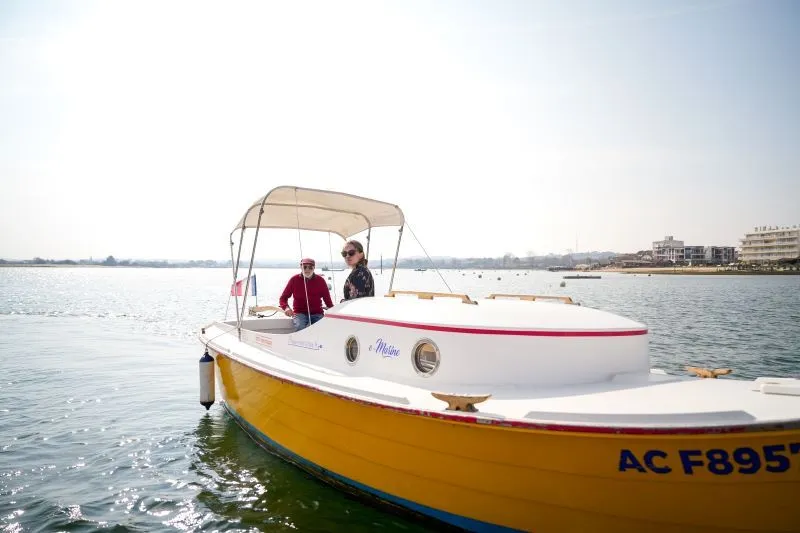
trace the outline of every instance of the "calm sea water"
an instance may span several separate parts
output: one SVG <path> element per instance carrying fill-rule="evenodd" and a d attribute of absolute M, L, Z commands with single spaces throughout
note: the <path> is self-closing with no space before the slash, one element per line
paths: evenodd
<path fill-rule="evenodd" d="M 226 314 L 231 273 L 225 269 L 0 268 L 0 530 L 7 532 L 34 531 L 370 531 L 426 531 L 428 526 L 365 505 L 315 480 L 258 447 L 216 403 L 208 413 L 198 404 L 197 362 L 203 351 L 195 337 L 201 326 Z M 483 271 L 442 271 L 451 289 L 479 299 L 491 293 L 569 294 L 584 305 L 614 311 L 649 325 L 653 366 L 681 374 L 685 365 L 734 368 L 733 379 L 800 374 L 800 276 L 660 276 L 604 274 L 602 280 L 570 280 L 560 289 L 561 274 L 545 272 Z M 395 289 L 446 290 L 436 271 L 400 271 L 395 278 Z M 259 304 L 275 303 L 290 270 L 258 270 Z M 375 275 L 379 293 L 388 287 L 389 271 Z M 331 281 L 341 299 L 342 271 Z"/>

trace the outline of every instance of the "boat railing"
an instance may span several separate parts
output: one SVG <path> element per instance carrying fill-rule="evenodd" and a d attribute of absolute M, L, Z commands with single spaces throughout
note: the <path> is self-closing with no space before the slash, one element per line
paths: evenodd
<path fill-rule="evenodd" d="M 415 295 L 420 299 L 432 300 L 436 297 L 445 297 L 461 299 L 462 303 L 477 305 L 478 302 L 473 300 L 467 294 L 445 293 L 422 291 L 392 290 L 384 296 L 389 297 L 394 297 L 397 295 Z"/>
<path fill-rule="evenodd" d="M 571 297 L 567 296 L 547 295 L 514 294 L 509 294 L 493 293 L 486 297 L 488 299 L 513 298 L 530 301 L 545 300 L 555 300 L 560 301 L 566 304 L 575 304 Z"/>

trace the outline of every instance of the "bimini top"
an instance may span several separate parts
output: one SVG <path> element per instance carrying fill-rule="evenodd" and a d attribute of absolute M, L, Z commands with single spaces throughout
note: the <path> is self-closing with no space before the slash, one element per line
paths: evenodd
<path fill-rule="evenodd" d="M 392 204 L 344 193 L 290 186 L 281 186 L 274 189 L 251 205 L 234 229 L 255 228 L 281 228 L 320 231 L 335 233 L 345 239 L 372 227 L 399 226 L 404 225 L 404 217 L 400 208 Z M 263 206 L 263 214 L 259 220 L 260 207 Z"/>

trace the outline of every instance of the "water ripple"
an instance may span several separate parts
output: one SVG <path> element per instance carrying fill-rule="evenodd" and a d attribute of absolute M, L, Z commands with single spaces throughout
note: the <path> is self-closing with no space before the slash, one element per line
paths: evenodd
<path fill-rule="evenodd" d="M 235 531 L 429 531 L 428 527 L 368 507 L 319 482 L 260 448 L 217 406 L 207 413 L 197 405 L 196 363 L 201 351 L 195 339 L 199 326 L 224 314 L 230 273 L 226 270 L 90 269 L 0 269 L 0 317 L 4 330 L 0 351 L 0 531 Z M 685 365 L 735 368 L 729 379 L 800 374 L 800 276 L 736 278 L 604 275 L 602 280 L 569 281 L 563 289 L 557 274 L 533 272 L 523 277 L 485 271 L 481 280 L 470 273 L 444 272 L 453 290 L 479 299 L 491 293 L 566 294 L 589 306 L 613 311 L 647 324 L 651 332 L 650 344 L 653 366 L 683 374 Z M 398 288 L 443 290 L 435 273 L 399 272 L 395 282 Z M 290 271 L 259 272 L 260 302 L 275 301 Z M 379 293 L 389 278 L 377 276 Z"/>

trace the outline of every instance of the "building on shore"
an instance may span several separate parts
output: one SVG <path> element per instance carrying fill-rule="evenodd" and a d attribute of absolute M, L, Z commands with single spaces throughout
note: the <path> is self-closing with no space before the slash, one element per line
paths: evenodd
<path fill-rule="evenodd" d="M 692 264 L 700 264 L 706 262 L 706 246 L 684 246 L 684 256 L 683 261 Z"/>
<path fill-rule="evenodd" d="M 738 261 L 738 252 L 735 247 L 707 246 L 705 248 L 705 262 L 708 264 L 726 264 L 733 263 Z"/>
<path fill-rule="evenodd" d="M 703 264 L 714 264 L 718 265 L 731 263 L 737 261 L 737 253 L 735 247 L 711 246 L 686 246 L 682 240 L 677 240 L 672 236 L 666 236 L 663 241 L 653 241 L 653 263 L 658 264 L 670 263 L 675 264 L 682 264 L 686 263 L 694 265 Z"/>
<path fill-rule="evenodd" d="M 652 253 L 653 263 L 675 263 L 684 261 L 684 241 L 674 239 L 673 236 L 665 236 L 664 240 L 660 241 L 653 241 Z"/>
<path fill-rule="evenodd" d="M 751 263 L 765 263 L 779 261 L 795 261 L 800 259 L 800 226 L 795 225 L 791 227 L 785 226 L 765 226 L 755 227 L 753 232 L 746 234 L 741 240 L 741 250 L 739 257 L 740 261 Z"/>

